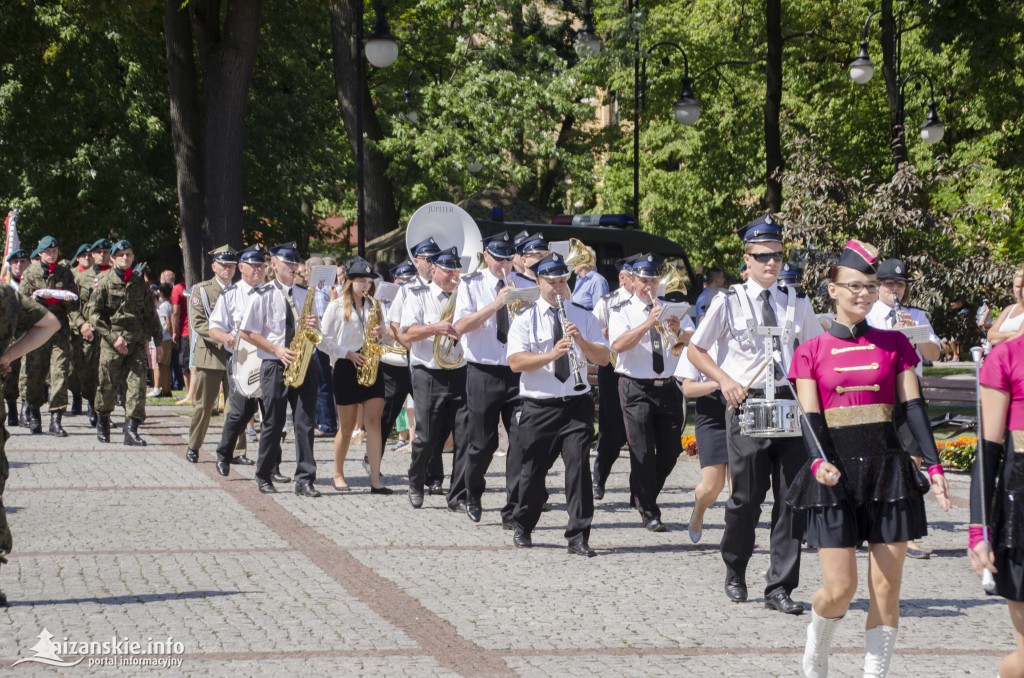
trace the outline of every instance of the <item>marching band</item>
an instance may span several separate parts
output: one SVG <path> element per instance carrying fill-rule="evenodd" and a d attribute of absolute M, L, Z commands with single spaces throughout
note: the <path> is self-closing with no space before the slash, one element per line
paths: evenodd
<path fill-rule="evenodd" d="M 391 495 L 381 472 L 384 444 L 403 410 L 415 409 L 406 493 L 413 510 L 423 508 L 425 495 L 444 496 L 448 508 L 480 524 L 501 426 L 508 439 L 501 523 L 516 548 L 529 548 L 548 499 L 547 475 L 560 457 L 564 466 L 567 551 L 588 558 L 599 554 L 589 545 L 596 501 L 603 499 L 613 463 L 628 448 L 630 505 L 650 533 L 667 532 L 659 499 L 681 453 L 688 398 L 694 401 L 701 476 L 687 528 L 693 544 L 702 540 L 704 513 L 729 483 L 721 548 L 726 597 L 737 604 L 748 600 L 748 570 L 763 504 L 771 488 L 770 565 L 765 575 L 764 607 L 793 616 L 806 611 L 792 596 L 799 583 L 803 544 L 816 548 L 824 583 L 813 595 L 802 669 L 806 676 L 827 676 L 829 643 L 857 588 L 855 548 L 867 543 L 871 597 L 865 639 L 865 675 L 887 675 L 899 621 L 899 586 L 908 544 L 928 532 L 923 497 L 931 489 L 942 509 L 951 504 L 919 386 L 920 361 L 937 358 L 934 334 L 923 311 L 902 305 L 910 278 L 902 260 L 879 261 L 874 246 L 851 239 L 833 268 L 827 290 L 837 310 L 831 323 L 822 323 L 801 288 L 799 268 L 783 262 L 783 229 L 769 213 L 738 229 L 746 275 L 743 283 L 709 290 L 691 314 L 682 276 L 653 251 L 617 260 L 618 288 L 603 295 L 593 251 L 580 242 L 550 243 L 539 233 L 481 235 L 469 215 L 448 203 L 429 203 L 408 224 L 408 260 L 390 270 L 395 283 L 381 281 L 370 262 L 353 256 L 326 285 L 311 267 L 308 288 L 295 280 L 300 261 L 297 244 L 212 250 L 213 276 L 194 287 L 189 302 L 197 386 L 185 458 L 197 464 L 219 392 L 226 396 L 225 419 L 215 454 L 217 473 L 228 477 L 231 465 L 254 465 L 258 492 L 272 494 L 290 479 L 279 468 L 290 409 L 296 458 L 294 494 L 318 498 L 314 437 L 320 365 L 329 365 L 339 426 L 334 442 L 333 488 L 349 490 L 344 466 L 355 427 L 366 431 L 364 466 L 372 494 Z M 77 271 L 57 264 L 57 240 L 46 236 L 30 259 L 21 249 L 7 257 L 24 295 L 43 289 L 42 304 L 11 305 L 25 323 L 65 328 L 55 340 L 36 332 L 26 365 L 42 377 L 28 380 L 28 420 L 31 430 L 41 429 L 42 384 L 50 377 L 50 434 L 62 436 L 67 354 L 94 355 L 97 386 L 85 372 L 76 399 L 95 409 L 97 437 L 107 444 L 118 389 L 125 388 L 124 444 L 145 445 L 137 430 L 145 418 L 143 355 L 150 336 L 160 346 L 161 330 L 128 241 L 83 245 Z M 995 592 L 1009 600 L 1018 637 L 1024 639 L 1024 579 L 1017 495 L 1024 483 L 1010 452 L 1024 447 L 1021 339 L 997 345 L 978 379 L 985 419 L 971 497 L 970 557 L 977 571 L 995 575 Z M 263 418 L 256 461 L 246 456 L 245 428 L 258 410 Z M 114 265 L 103 270 L 89 262 L 108 248 Z M 7 380 L 4 399 L 12 416 L 18 393 Z M 450 441 L 452 453 L 447 492 L 442 455 Z M 1003 662 L 1010 669 L 1024 667 L 1020 650 Z M 574 272 L 588 282 L 571 291 L 567 281 Z M 53 288 L 76 291 L 83 295 L 49 295 Z M 27 352 L 19 349 L 2 366 Z M 312 359 L 318 349 L 329 361 Z"/>

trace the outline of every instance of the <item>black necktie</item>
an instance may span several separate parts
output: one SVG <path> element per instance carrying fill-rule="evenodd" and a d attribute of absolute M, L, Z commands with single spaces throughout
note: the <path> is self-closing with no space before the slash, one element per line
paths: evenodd
<path fill-rule="evenodd" d="M 504 305 L 496 312 L 497 334 L 497 338 L 500 343 L 507 344 L 508 333 L 510 322 L 508 310 L 508 306 Z M 497 287 L 499 293 L 505 286 L 505 280 L 498 280 Z"/>
<path fill-rule="evenodd" d="M 292 290 L 289 288 L 286 293 L 286 321 L 285 342 L 286 346 L 290 346 L 295 335 L 295 318 L 292 306 L 293 306 L 292 297 Z"/>
<path fill-rule="evenodd" d="M 890 327 L 894 327 L 897 323 L 897 313 L 894 307 L 887 316 L 887 318 L 889 321 Z"/>
<path fill-rule="evenodd" d="M 771 295 L 770 290 L 764 290 L 761 295 L 762 301 L 762 318 L 765 326 L 779 327 L 777 317 L 770 303 Z M 780 379 L 785 378 L 780 366 L 776 361 L 774 367 L 775 378 Z M 772 344 L 775 350 L 781 351 L 778 337 L 772 337 Z M 766 355 L 766 359 L 770 357 Z"/>
<path fill-rule="evenodd" d="M 569 378 L 570 368 L 568 353 L 557 358 L 554 362 L 554 373 L 557 379 L 561 382 L 565 382 Z M 558 344 L 564 337 L 563 329 L 555 307 L 548 310 L 552 317 L 553 329 L 553 346 Z"/>
<path fill-rule="evenodd" d="M 661 334 L 656 327 L 652 326 L 649 332 L 649 336 L 652 348 L 652 366 L 655 373 L 661 375 L 664 371 L 664 359 Z M 645 308 L 645 312 L 649 314 L 654 304 L 648 304 Z"/>

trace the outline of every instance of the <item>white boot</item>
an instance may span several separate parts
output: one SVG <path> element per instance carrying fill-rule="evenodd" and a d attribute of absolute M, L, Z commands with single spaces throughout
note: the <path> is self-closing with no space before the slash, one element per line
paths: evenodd
<path fill-rule="evenodd" d="M 865 649 L 864 678 L 883 678 L 888 675 L 889 667 L 894 650 L 898 631 L 897 627 L 879 626 L 866 631 L 865 638 Z"/>
<path fill-rule="evenodd" d="M 825 678 L 828 674 L 828 660 L 829 650 L 834 633 L 843 617 L 833 618 L 825 618 L 818 615 L 812 608 L 811 621 L 807 630 L 807 637 L 802 667 L 804 674 L 807 678 Z"/>

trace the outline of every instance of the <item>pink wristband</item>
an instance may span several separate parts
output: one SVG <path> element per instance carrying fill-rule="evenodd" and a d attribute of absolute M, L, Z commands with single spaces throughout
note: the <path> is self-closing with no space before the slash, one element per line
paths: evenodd
<path fill-rule="evenodd" d="M 980 543 L 989 541 L 987 527 L 979 525 L 969 525 L 968 529 L 969 535 L 969 549 L 972 549 Z"/>
<path fill-rule="evenodd" d="M 811 463 L 813 464 L 811 466 L 812 477 L 816 478 L 816 474 L 818 469 L 823 462 L 824 464 L 824 459 L 818 459 Z"/>
<path fill-rule="evenodd" d="M 943 468 L 940 463 L 935 465 L 929 466 L 927 470 L 929 478 L 939 475 L 944 477 L 944 472 Z"/>

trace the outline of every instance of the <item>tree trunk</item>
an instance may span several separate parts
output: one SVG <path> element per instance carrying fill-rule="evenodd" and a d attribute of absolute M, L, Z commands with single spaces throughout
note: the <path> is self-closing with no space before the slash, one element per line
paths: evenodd
<path fill-rule="evenodd" d="M 362 0 L 343 0 L 330 5 L 333 61 L 336 95 L 343 121 L 355 156 L 357 139 L 356 99 L 360 92 L 363 98 L 363 111 L 364 153 L 363 164 L 365 180 L 364 191 L 366 224 L 364 233 L 367 241 L 389 232 L 399 227 L 394 188 L 386 173 L 388 161 L 375 144 L 383 139 L 383 132 L 371 98 L 368 81 L 358 83 L 356 59 L 364 59 L 361 46 L 354 50 L 356 13 L 362 10 L 363 4 Z"/>
<path fill-rule="evenodd" d="M 547 167 L 541 178 L 539 189 L 534 203 L 545 212 L 549 211 L 552 196 L 560 174 L 559 170 L 561 163 L 558 154 L 549 159 Z M 564 117 L 556 142 L 556 150 L 563 147 L 575 124 L 575 117 L 570 114 Z"/>
<path fill-rule="evenodd" d="M 885 82 L 891 122 L 890 129 L 891 145 L 894 163 L 897 167 L 908 160 L 907 150 L 904 136 L 902 132 L 902 121 L 899 114 L 899 85 L 897 80 L 896 25 L 892 0 L 882 0 L 881 5 L 882 48 L 883 58 L 883 74 Z"/>
<path fill-rule="evenodd" d="M 766 97 L 764 107 L 764 122 L 766 157 L 766 179 L 765 206 L 772 212 L 780 212 L 782 205 L 782 188 L 780 176 L 784 161 L 781 143 L 780 117 L 783 86 L 783 41 L 781 25 L 781 0 L 765 0 L 767 36 L 766 84 Z"/>
<path fill-rule="evenodd" d="M 194 0 L 191 4 L 193 8 L 194 31 L 203 70 L 205 139 L 204 150 L 204 166 L 207 228 L 203 240 L 204 266 L 210 249 L 227 243 L 238 250 L 242 245 L 242 212 L 244 192 L 244 128 L 247 100 L 255 64 L 260 28 L 261 0 L 229 0 L 222 20 L 219 0 Z"/>
<path fill-rule="evenodd" d="M 182 249 L 186 284 L 191 285 L 204 277 L 202 255 L 204 251 L 202 239 L 206 228 L 204 207 L 203 170 L 201 158 L 202 136 L 199 111 L 197 74 L 192 49 L 192 34 L 188 12 L 181 8 L 181 0 L 166 0 L 163 22 L 169 86 L 170 119 L 176 169 Z"/>

